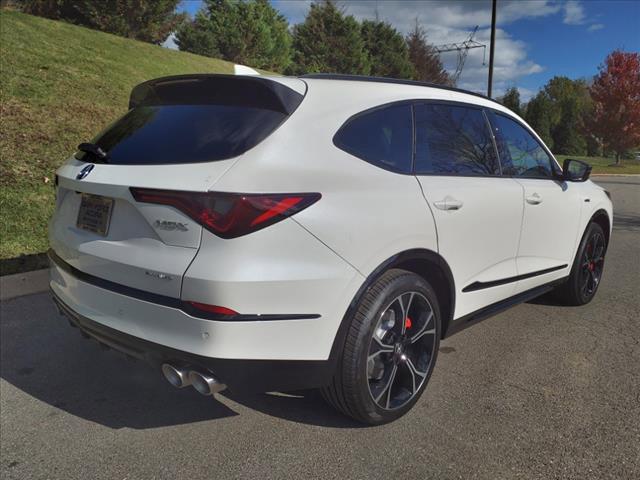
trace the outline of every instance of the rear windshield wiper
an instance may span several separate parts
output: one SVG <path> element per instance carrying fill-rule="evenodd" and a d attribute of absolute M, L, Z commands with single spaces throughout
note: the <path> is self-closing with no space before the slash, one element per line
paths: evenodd
<path fill-rule="evenodd" d="M 93 143 L 82 143 L 78 145 L 78 150 L 88 153 L 92 154 L 100 161 L 98 162 L 107 163 L 109 156 L 102 148 L 97 145 Z"/>

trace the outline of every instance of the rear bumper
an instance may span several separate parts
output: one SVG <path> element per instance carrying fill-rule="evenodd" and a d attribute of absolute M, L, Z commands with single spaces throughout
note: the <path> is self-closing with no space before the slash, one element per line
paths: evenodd
<path fill-rule="evenodd" d="M 78 328 L 88 336 L 113 349 L 145 362 L 158 369 L 164 363 L 169 363 L 194 366 L 211 371 L 234 392 L 249 392 L 282 391 L 315 388 L 327 385 L 331 380 L 334 370 L 334 365 L 330 360 L 318 361 L 256 360 L 226 359 L 207 357 L 175 349 L 139 338 L 108 327 L 81 315 L 72 309 L 52 290 L 52 296 L 60 312 L 67 317 L 71 325 Z"/>

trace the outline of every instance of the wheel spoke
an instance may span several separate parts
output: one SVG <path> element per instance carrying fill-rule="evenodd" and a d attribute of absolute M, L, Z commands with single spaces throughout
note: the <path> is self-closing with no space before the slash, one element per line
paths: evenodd
<path fill-rule="evenodd" d="M 433 318 L 433 313 L 434 312 L 430 311 L 427 318 L 422 326 L 419 331 L 412 336 L 410 340 L 412 344 L 417 342 L 421 338 L 425 335 L 432 334 L 436 333 L 434 328 L 427 330 L 427 328 L 430 324 Z"/>
<path fill-rule="evenodd" d="M 411 375 L 412 379 L 412 387 L 413 385 L 412 393 L 415 393 L 417 388 L 416 385 L 416 376 L 420 377 L 420 381 L 418 385 L 422 383 L 422 379 L 426 378 L 427 372 L 422 372 L 417 370 L 411 359 L 407 358 L 405 363 Z"/>
<path fill-rule="evenodd" d="M 386 392 L 386 399 L 384 408 L 389 408 L 390 394 L 395 378 L 397 370 L 397 365 L 394 364 L 386 384 L 375 399 L 376 403 L 380 404 L 380 401 Z"/>
<path fill-rule="evenodd" d="M 406 327 L 406 319 L 408 318 L 410 309 L 412 304 L 415 293 L 414 292 L 410 292 L 399 297 L 399 301 L 401 308 L 402 312 L 401 325 L 401 334 L 405 335 Z"/>
<path fill-rule="evenodd" d="M 369 354 L 368 359 L 369 360 L 373 359 L 378 355 L 382 353 L 392 353 L 394 350 L 394 346 L 385 344 L 375 334 L 373 337 L 374 343 L 372 343 L 371 348 L 375 348 L 374 352 Z"/>

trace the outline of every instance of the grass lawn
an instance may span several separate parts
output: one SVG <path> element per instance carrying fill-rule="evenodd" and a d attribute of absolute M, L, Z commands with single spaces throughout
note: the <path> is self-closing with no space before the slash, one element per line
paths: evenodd
<path fill-rule="evenodd" d="M 622 160 L 622 166 L 611 166 L 615 163 L 615 159 L 603 157 L 586 157 L 570 155 L 556 155 L 556 158 L 561 164 L 566 158 L 570 158 L 584 161 L 593 166 L 592 174 L 640 174 L 640 161 L 636 160 Z"/>
<path fill-rule="evenodd" d="M 0 214 L 0 259 L 47 250 L 46 226 L 54 205 L 53 176 L 55 169 L 74 152 L 78 143 L 90 140 L 102 129 L 126 111 L 131 88 L 140 82 L 159 76 L 186 73 L 231 73 L 234 65 L 224 61 L 176 51 L 69 24 L 0 9 Z"/>

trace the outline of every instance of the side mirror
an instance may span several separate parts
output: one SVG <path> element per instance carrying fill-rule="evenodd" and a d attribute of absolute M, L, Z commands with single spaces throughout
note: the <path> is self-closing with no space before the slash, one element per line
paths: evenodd
<path fill-rule="evenodd" d="M 563 180 L 567 181 L 578 182 L 585 182 L 589 178 L 592 168 L 592 166 L 585 162 L 579 160 L 571 159 L 566 159 L 563 163 Z"/>

